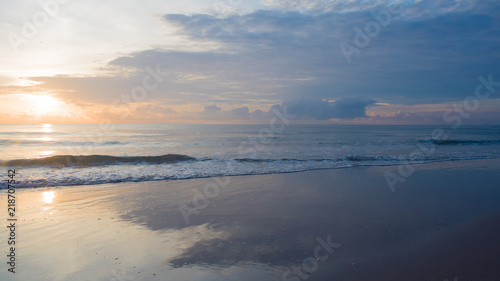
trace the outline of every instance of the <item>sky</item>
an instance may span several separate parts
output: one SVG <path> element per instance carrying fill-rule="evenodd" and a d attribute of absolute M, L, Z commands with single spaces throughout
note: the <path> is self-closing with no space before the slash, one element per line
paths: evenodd
<path fill-rule="evenodd" d="M 500 2 L 496 0 L 417 0 L 407 1 L 385 0 L 226 0 L 142 1 L 120 0 L 97 1 L 53 0 L 7 0 L 0 3 L 0 123 L 27 124 L 50 123 L 54 124 L 161 123 L 267 123 L 276 109 L 293 117 L 294 123 L 359 124 L 447 124 L 459 119 L 465 124 L 500 124 Z"/>

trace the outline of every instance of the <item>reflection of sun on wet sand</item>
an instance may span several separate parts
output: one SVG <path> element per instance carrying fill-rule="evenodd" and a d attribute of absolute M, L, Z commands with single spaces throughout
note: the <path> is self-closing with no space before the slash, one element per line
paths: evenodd
<path fill-rule="evenodd" d="M 193 199 L 193 188 L 202 186 L 213 179 L 200 179 L 55 188 L 18 189 L 18 252 L 20 264 L 15 277 L 2 270 L 0 280 L 283 280 L 353 280 L 454 280 L 490 280 L 496 276 L 500 245 L 497 241 L 500 233 L 500 190 L 493 185 L 500 180 L 498 159 L 420 165 L 412 176 L 392 194 L 382 174 L 392 167 L 375 167 L 314 171 L 300 173 L 231 177 L 230 182 L 186 223 L 178 208 Z M 332 250 L 327 259 L 312 260 L 320 240 L 343 245 Z M 324 257 L 327 251 L 318 249 L 318 254 Z M 3 201 L 7 193 L 2 192 Z"/>
<path fill-rule="evenodd" d="M 46 191 L 42 193 L 43 197 L 43 202 L 47 204 L 52 204 L 55 197 L 55 192 L 53 191 Z"/>

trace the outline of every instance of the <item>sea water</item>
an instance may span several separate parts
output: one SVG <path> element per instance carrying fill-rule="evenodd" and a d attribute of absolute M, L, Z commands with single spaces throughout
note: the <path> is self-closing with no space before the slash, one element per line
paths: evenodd
<path fill-rule="evenodd" d="M 196 178 L 205 177 L 295 172 L 318 169 L 347 168 L 356 166 L 391 165 L 496 158 L 500 158 L 500 126 L 462 126 L 456 129 L 450 126 L 396 126 L 374 125 L 290 125 L 272 126 L 267 124 L 257 125 L 60 125 L 42 124 L 38 125 L 0 125 L 0 165 L 5 171 L 16 168 L 18 187 L 64 186 L 122 182 Z"/>

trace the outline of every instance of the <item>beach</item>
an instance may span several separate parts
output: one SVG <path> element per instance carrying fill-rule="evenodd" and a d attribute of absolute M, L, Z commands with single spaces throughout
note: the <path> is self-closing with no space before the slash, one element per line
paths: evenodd
<path fill-rule="evenodd" d="M 42 188 L 20 188 L 16 190 L 15 273 L 9 272 L 7 240 L 2 239 L 4 262 L 0 280 L 331 280 L 495 280 L 500 277 L 497 263 L 500 256 L 500 207 L 499 203 L 500 160 L 469 160 L 414 165 L 415 171 L 393 190 L 389 188 L 383 173 L 397 171 L 397 166 L 359 167 L 276 174 L 107 184 Z M 2 189 L 2 222 L 7 222 L 7 191 Z"/>
<path fill-rule="evenodd" d="M 500 281 L 500 0 L 421 1 L 312 0 L 302 1 L 271 0 L 157 1 L 39 1 L 0 1 L 0 22 L 5 38 L 0 41 L 0 247 L 0 281 L 446 281 Z"/>
<path fill-rule="evenodd" d="M 500 281 L 500 0 L 421 1 L 312 0 L 302 1 L 271 0 L 157 1 L 39 1 L 0 1 L 0 25 L 5 37 L 0 42 L 0 230 L 0 281 L 448 281 Z"/>

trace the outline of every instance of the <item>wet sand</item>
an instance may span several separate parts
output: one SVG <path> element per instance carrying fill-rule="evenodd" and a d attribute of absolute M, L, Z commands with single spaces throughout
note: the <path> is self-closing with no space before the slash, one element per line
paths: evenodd
<path fill-rule="evenodd" d="M 384 176 L 387 171 L 397 172 L 397 167 L 365 167 L 312 171 L 297 173 L 116 184 L 28 189 L 18 189 L 16 193 L 16 274 L 8 272 L 7 229 L 0 241 L 4 258 L 0 280 L 296 280 L 430 280 L 500 280 L 500 184 L 500 160 L 476 160 L 417 165 L 414 173 L 396 186 L 395 192 L 391 191 Z M 1 190 L 2 222 L 7 225 L 6 190 Z"/>

